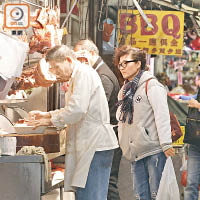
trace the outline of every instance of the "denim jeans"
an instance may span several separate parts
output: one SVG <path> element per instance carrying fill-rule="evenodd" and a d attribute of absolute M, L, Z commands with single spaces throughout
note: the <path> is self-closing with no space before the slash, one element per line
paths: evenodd
<path fill-rule="evenodd" d="M 76 200 L 106 200 L 107 198 L 108 187 L 112 162 L 113 158 L 114 150 L 109 150 L 105 151 L 99 151 L 95 152 L 95 154 L 91 163 L 87 180 L 85 188 L 77 188 L 76 195 Z"/>
<path fill-rule="evenodd" d="M 187 184 L 186 188 L 184 192 L 184 200 L 198 200 L 199 193 L 200 175 L 200 147 L 195 145 L 190 145 L 188 154 L 187 169 Z"/>
<path fill-rule="evenodd" d="M 114 154 L 113 158 L 111 171 L 110 176 L 109 185 L 108 189 L 107 200 L 120 200 L 120 197 L 118 187 L 118 178 L 120 163 L 122 155 L 122 150 L 119 148 L 118 148 L 114 150 Z M 118 139 L 118 127 L 116 126 L 113 128 Z"/>
<path fill-rule="evenodd" d="M 154 155 L 149 156 L 138 161 L 134 162 L 132 162 L 132 167 L 133 179 L 134 191 L 136 195 L 136 200 L 155 200 L 158 190 L 163 169 L 164 169 L 166 158 L 165 153 L 161 152 Z"/>
<path fill-rule="evenodd" d="M 118 178 L 120 163 L 122 155 L 122 150 L 119 148 L 118 148 L 114 150 L 114 156 L 113 158 L 111 171 L 110 176 L 108 191 L 107 200 L 120 200 L 120 197 L 118 189 Z"/>

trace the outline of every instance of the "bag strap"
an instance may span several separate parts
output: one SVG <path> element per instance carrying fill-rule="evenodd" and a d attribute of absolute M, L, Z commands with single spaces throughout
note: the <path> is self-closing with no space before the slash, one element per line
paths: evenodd
<path fill-rule="evenodd" d="M 145 91 L 147 97 L 147 94 L 148 84 L 151 79 L 152 79 L 154 78 L 149 78 L 146 82 L 145 87 Z"/>
<path fill-rule="evenodd" d="M 200 88 L 198 88 L 197 99 L 198 102 L 200 102 Z"/>

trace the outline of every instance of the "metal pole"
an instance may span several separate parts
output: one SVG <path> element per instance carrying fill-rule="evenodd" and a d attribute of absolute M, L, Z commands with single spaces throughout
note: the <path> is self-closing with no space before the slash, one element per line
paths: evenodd
<path fill-rule="evenodd" d="M 75 6 L 78 1 L 79 0 L 75 0 L 75 1 L 71 9 L 67 15 L 61 27 L 62 28 L 64 28 L 65 24 L 67 21 Z"/>
<path fill-rule="evenodd" d="M 63 186 L 61 186 L 60 189 L 60 200 L 63 200 Z"/>
<path fill-rule="evenodd" d="M 133 0 L 133 2 L 141 15 L 149 27 L 153 29 L 154 28 L 150 22 L 149 21 L 147 17 L 140 6 L 136 0 Z"/>
<path fill-rule="evenodd" d="M 95 40 L 94 35 L 94 26 L 95 28 L 94 19 L 94 0 L 90 0 L 89 3 L 88 8 L 89 6 L 89 38 L 94 41 Z"/>
<path fill-rule="evenodd" d="M 97 26 L 96 31 L 96 44 L 99 50 L 100 55 L 102 55 L 102 43 L 103 45 L 102 36 L 102 31 L 99 31 Z M 99 12 L 101 9 L 101 1 L 98 1 L 98 10 L 99 16 L 97 17 L 100 17 L 100 12 Z M 90 0 L 92 1 L 94 0 Z"/>

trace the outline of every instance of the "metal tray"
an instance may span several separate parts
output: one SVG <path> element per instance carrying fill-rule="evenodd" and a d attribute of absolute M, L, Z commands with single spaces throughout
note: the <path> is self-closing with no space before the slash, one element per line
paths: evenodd
<path fill-rule="evenodd" d="M 26 99 L 3 99 L 5 100 L 0 100 L 0 104 L 12 104 L 23 103 L 29 101 Z"/>

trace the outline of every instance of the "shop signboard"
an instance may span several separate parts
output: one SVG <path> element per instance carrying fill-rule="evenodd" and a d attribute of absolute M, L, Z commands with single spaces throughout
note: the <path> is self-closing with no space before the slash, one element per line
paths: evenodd
<path fill-rule="evenodd" d="M 183 134 L 177 141 L 173 142 L 173 146 L 183 146 L 184 144 L 183 139 L 184 141 L 185 130 L 185 126 L 181 126 L 181 130 Z"/>
<path fill-rule="evenodd" d="M 184 13 L 179 11 L 167 11 L 147 10 L 143 10 L 149 20 L 153 26 L 153 29 L 149 28 L 146 23 L 140 14 L 137 10 L 124 10 L 120 9 L 118 13 L 118 44 L 121 45 L 125 44 L 145 50 L 148 54 L 171 55 L 182 55 L 183 44 L 184 24 Z"/>

